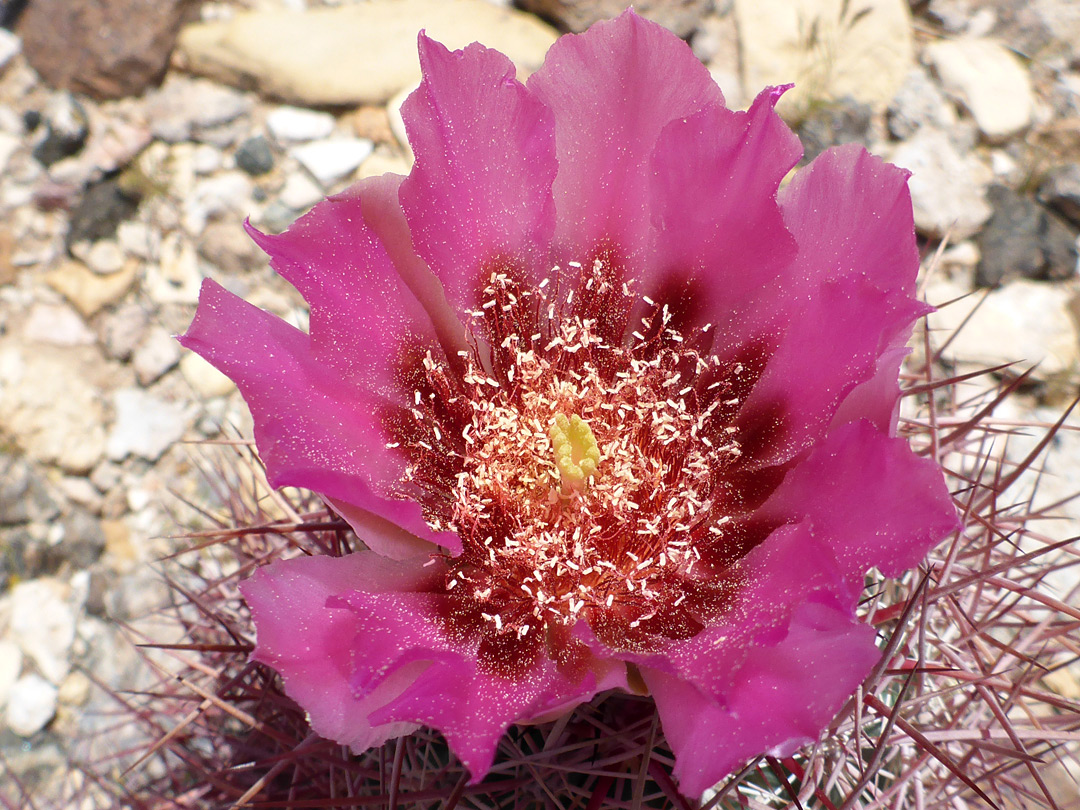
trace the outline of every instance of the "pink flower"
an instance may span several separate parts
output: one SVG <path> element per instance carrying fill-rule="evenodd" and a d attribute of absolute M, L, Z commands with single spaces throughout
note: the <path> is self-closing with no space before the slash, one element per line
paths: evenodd
<path fill-rule="evenodd" d="M 785 88 L 765 89 L 747 112 L 730 112 L 706 70 L 674 35 L 629 13 L 553 45 L 544 67 L 522 86 L 508 58 L 477 44 L 455 53 L 421 35 L 422 84 L 402 110 L 417 161 L 410 175 L 374 177 L 320 204 L 280 236 L 250 233 L 311 306 L 310 336 L 206 281 L 196 319 L 182 341 L 235 380 L 254 413 L 257 444 L 272 482 L 321 492 L 371 549 L 340 558 L 310 557 L 269 564 L 243 586 L 259 633 L 255 658 L 275 667 L 319 734 L 361 750 L 426 724 L 438 728 L 477 780 L 488 771 L 501 735 L 511 723 L 552 717 L 608 689 L 647 691 L 655 699 L 683 792 L 695 795 L 762 751 L 789 752 L 817 735 L 879 657 L 874 631 L 853 613 L 869 567 L 892 577 L 913 566 L 956 522 L 938 466 L 915 456 L 895 434 L 899 365 L 913 320 L 926 309 L 912 298 L 918 260 L 905 173 L 854 147 L 829 150 L 777 191 L 802 150 L 772 108 Z"/>

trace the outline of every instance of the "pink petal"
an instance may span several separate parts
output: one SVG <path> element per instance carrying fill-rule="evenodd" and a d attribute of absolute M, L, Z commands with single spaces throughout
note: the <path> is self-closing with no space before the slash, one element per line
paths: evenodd
<path fill-rule="evenodd" d="M 272 486 L 300 486 L 373 513 L 423 539 L 457 550 L 461 541 L 452 533 L 434 533 L 423 519 L 418 503 L 389 497 L 404 474 L 405 459 L 385 446 L 388 440 L 378 414 L 378 403 L 315 356 L 309 336 L 238 298 L 209 279 L 203 285 L 195 319 L 180 343 L 196 352 L 235 381 L 254 415 L 256 440 Z"/>
<path fill-rule="evenodd" d="M 739 299 L 773 280 L 795 258 L 796 244 L 785 227 L 776 198 L 780 182 L 803 153 L 798 139 L 773 110 L 786 87 L 762 90 L 747 112 L 735 112 L 714 104 L 689 118 L 672 122 L 664 128 L 650 166 L 657 208 L 656 221 L 659 231 L 658 265 L 664 272 L 661 278 L 647 280 L 645 286 L 657 300 L 664 296 L 663 285 L 676 286 L 688 305 L 703 308 L 700 319 L 722 325 Z M 690 278 L 695 282 L 688 288 L 680 286 Z"/>
<path fill-rule="evenodd" d="M 416 159 L 411 175 L 402 184 L 401 199 L 419 254 L 428 262 L 446 286 L 451 301 L 462 310 L 477 307 L 482 271 L 524 270 L 535 284 L 549 267 L 549 252 L 555 212 L 550 188 L 556 172 L 553 116 L 515 78 L 515 67 L 504 55 L 475 43 L 454 53 L 421 33 L 419 43 L 423 81 L 401 109 Z"/>
<path fill-rule="evenodd" d="M 664 29 L 627 11 L 614 20 L 597 23 L 580 35 L 564 35 L 550 48 L 544 66 L 528 80 L 528 88 L 554 112 L 559 171 L 554 184 L 556 215 L 556 241 L 569 259 L 584 260 L 595 248 L 613 245 L 640 266 L 651 245 L 652 191 L 649 164 L 662 130 L 672 121 L 689 117 L 706 107 L 723 105 L 723 96 L 703 64 L 695 58 L 687 45 Z"/>
<path fill-rule="evenodd" d="M 758 513 L 766 521 L 810 520 L 817 536 L 822 537 L 852 587 L 861 587 L 863 574 L 871 567 L 878 567 L 886 577 L 894 577 L 918 564 L 931 547 L 957 526 L 956 511 L 942 478 L 939 466 L 932 460 L 915 456 L 904 439 L 884 436 L 866 420 L 837 427 L 807 459 L 794 468 Z"/>
<path fill-rule="evenodd" d="M 412 399 L 412 391 L 402 391 L 399 381 L 402 357 L 439 347 L 440 340 L 431 316 L 446 318 L 447 304 L 438 302 L 438 282 L 421 268 L 406 265 L 404 277 L 387 251 L 386 244 L 403 241 L 409 254 L 408 233 L 379 233 L 392 230 L 381 213 L 390 207 L 397 209 L 397 177 L 368 179 L 322 202 L 280 235 L 264 235 L 248 225 L 249 234 L 270 257 L 272 267 L 299 290 L 309 305 L 312 348 L 316 359 L 372 393 L 391 400 Z M 431 313 L 410 288 L 410 283 L 426 294 Z"/>
<path fill-rule="evenodd" d="M 853 622 L 848 612 L 821 603 L 805 602 L 796 609 L 784 637 L 773 644 L 752 646 L 734 684 L 724 694 L 721 703 L 683 680 L 646 668 L 642 672 L 656 703 L 664 731 L 676 758 L 674 773 L 684 794 L 696 797 L 728 775 L 747 759 L 767 752 L 784 757 L 803 745 L 814 740 L 879 658 L 872 627 Z"/>
<path fill-rule="evenodd" d="M 372 723 L 420 723 L 442 731 L 453 751 L 469 769 L 473 783 L 482 779 L 490 768 L 499 741 L 509 725 L 542 717 L 556 709 L 566 708 L 588 700 L 601 691 L 626 684 L 624 665 L 615 661 L 594 661 L 590 670 L 576 681 L 563 674 L 543 655 L 524 678 L 516 682 L 482 670 L 477 663 L 477 643 L 447 638 L 437 617 L 444 611 L 438 596 L 418 593 L 376 593 L 353 589 L 332 603 L 347 606 L 364 629 L 363 654 L 354 660 L 353 682 L 358 694 L 377 688 L 400 667 L 413 667 L 418 661 L 430 662 L 402 694 L 369 717 Z"/>
<path fill-rule="evenodd" d="M 252 658 L 276 669 L 284 679 L 286 693 L 308 712 L 313 729 L 324 737 L 350 746 L 358 752 L 415 730 L 418 724 L 396 723 L 371 724 L 367 716 L 398 696 L 427 665 L 421 663 L 399 670 L 372 691 L 358 697 L 351 684 L 354 658 L 362 647 L 362 625 L 351 611 L 326 606 L 328 598 L 361 586 L 374 590 L 412 584 L 401 568 L 373 553 L 362 552 L 341 558 L 306 557 L 265 565 L 240 586 L 251 611 L 257 631 L 257 646 Z"/>

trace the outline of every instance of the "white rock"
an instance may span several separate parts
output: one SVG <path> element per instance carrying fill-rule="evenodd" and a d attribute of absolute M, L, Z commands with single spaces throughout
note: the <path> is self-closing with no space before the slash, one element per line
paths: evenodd
<path fill-rule="evenodd" d="M 194 244 L 180 232 L 169 233 L 161 242 L 159 263 L 147 266 L 145 288 L 152 301 L 159 304 L 168 304 L 172 303 L 197 304 L 202 278 L 199 268 L 197 250 Z"/>
<path fill-rule="evenodd" d="M 291 106 L 282 106 L 274 110 L 267 116 L 266 125 L 271 135 L 280 142 L 305 142 L 327 137 L 333 132 L 336 122 L 334 116 L 328 113 Z"/>
<path fill-rule="evenodd" d="M 6 29 L 0 29 L 0 71 L 21 51 L 21 40 L 19 36 Z"/>
<path fill-rule="evenodd" d="M 160 254 L 161 236 L 160 232 L 145 223 L 133 221 L 124 221 L 119 224 L 117 231 L 118 240 L 123 249 L 129 254 L 147 261 L 156 261 Z"/>
<path fill-rule="evenodd" d="M 52 683 L 59 685 L 70 670 L 70 650 L 75 637 L 76 618 L 74 608 L 68 602 L 68 590 L 57 581 L 42 578 L 21 583 L 13 589 L 11 609 L 11 636 L 24 654 L 33 661 L 40 673 Z"/>
<path fill-rule="evenodd" d="M 30 737 L 45 727 L 55 715 L 58 695 L 58 688 L 36 674 L 31 673 L 19 679 L 13 686 L 10 693 L 5 715 L 7 726 L 16 734 L 23 737 Z"/>
<path fill-rule="evenodd" d="M 13 134 L 4 132 L 0 132 L 0 175 L 5 171 L 11 158 L 22 144 L 23 139 Z"/>
<path fill-rule="evenodd" d="M 32 306 L 25 326 L 24 337 L 31 341 L 66 347 L 86 345 L 92 345 L 96 339 L 93 333 L 74 309 L 67 306 L 52 304 L 39 303 Z"/>
<path fill-rule="evenodd" d="M 306 175 L 298 173 L 288 177 L 280 193 L 279 198 L 282 204 L 295 211 L 303 211 L 320 201 L 325 195 L 324 191 L 311 179 Z"/>
<path fill-rule="evenodd" d="M 204 175 L 209 175 L 221 168 L 223 161 L 223 155 L 219 149 L 209 144 L 199 144 L 193 152 L 193 167 L 197 174 Z"/>
<path fill-rule="evenodd" d="M 991 179 L 989 170 L 973 155 L 961 155 L 943 131 L 923 127 L 912 138 L 897 145 L 889 157 L 892 162 L 913 172 L 909 182 L 916 225 L 920 232 L 935 237 L 941 237 L 950 232 L 954 240 L 966 238 L 976 232 L 989 218 L 992 212 L 984 194 Z"/>
<path fill-rule="evenodd" d="M 847 96 L 876 107 L 884 107 L 894 96 L 914 62 L 914 48 L 909 7 L 906 0 L 862 0 L 856 4 L 844 0 L 734 0 L 734 12 L 739 32 L 744 90 L 751 97 L 764 86 L 794 82 L 796 87 L 785 95 L 778 106 L 783 114 L 802 116 L 812 102 L 838 100 Z M 809 31 L 817 32 L 812 40 Z"/>
<path fill-rule="evenodd" d="M 210 220 L 216 217 L 231 215 L 241 215 L 250 207 L 253 187 L 253 182 L 249 176 L 240 171 L 228 171 L 197 181 L 184 202 L 183 224 L 188 233 L 194 236 L 201 234 Z"/>
<path fill-rule="evenodd" d="M 1026 280 L 1018 280 L 985 294 L 978 292 L 956 301 L 929 316 L 930 326 L 943 336 L 951 335 L 971 313 L 970 319 L 945 350 L 944 359 L 954 362 L 985 367 L 1015 361 L 1017 371 L 1039 364 L 1034 373 L 1038 380 L 1076 371 L 1080 362 L 1080 339 L 1070 312 L 1071 292 L 1061 286 Z M 967 290 L 949 280 L 932 278 L 926 293 L 931 304 L 939 304 L 959 298 Z"/>
<path fill-rule="evenodd" d="M 0 640 L 0 709 L 6 704 L 11 690 L 18 678 L 22 668 L 23 657 L 21 649 L 13 641 Z"/>
<path fill-rule="evenodd" d="M 120 245 L 117 241 L 110 239 L 103 239 L 94 243 L 86 254 L 85 260 L 88 267 L 95 272 L 102 275 L 114 274 L 123 268 L 125 257 Z"/>
<path fill-rule="evenodd" d="M 1007 49 L 993 40 L 977 38 L 942 39 L 927 46 L 923 56 L 935 69 L 946 91 L 958 99 L 971 113 L 983 135 L 991 141 L 1001 141 L 1023 130 L 1030 124 L 1034 108 L 1034 94 L 1027 68 Z"/>
<path fill-rule="evenodd" d="M 171 333 L 161 327 L 154 327 L 133 354 L 132 362 L 138 381 L 144 386 L 154 382 L 178 363 L 181 355 L 181 347 Z"/>
<path fill-rule="evenodd" d="M 115 420 L 109 435 L 106 450 L 109 458 L 118 462 L 129 455 L 136 455 L 154 462 L 173 444 L 183 436 L 188 422 L 188 415 L 181 405 L 167 402 L 140 389 L 129 388 L 114 391 L 112 397 L 115 410 Z"/>
<path fill-rule="evenodd" d="M 188 351 L 181 359 L 179 364 L 180 372 L 199 396 L 208 398 L 227 395 L 235 389 L 235 385 L 226 375 L 219 371 L 197 354 Z"/>
<path fill-rule="evenodd" d="M 333 138 L 325 140 L 312 142 L 293 149 L 292 153 L 296 160 L 325 188 L 353 173 L 371 153 L 374 145 L 371 140 L 359 138 Z"/>
<path fill-rule="evenodd" d="M 484 0 L 369 0 L 333 8 L 313 8 L 301 13 L 273 9 L 236 13 L 231 20 L 191 25 L 182 30 L 177 46 L 179 61 L 191 70 L 241 87 L 255 86 L 264 94 L 304 106 L 381 104 L 420 76 L 416 46 L 417 32 L 424 28 L 429 36 L 455 50 L 477 40 L 508 55 L 526 73 L 536 70 L 558 34 L 532 15 L 490 4 Z"/>

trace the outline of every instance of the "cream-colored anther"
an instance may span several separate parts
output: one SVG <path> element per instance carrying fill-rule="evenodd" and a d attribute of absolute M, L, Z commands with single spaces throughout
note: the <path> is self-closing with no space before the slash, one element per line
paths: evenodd
<path fill-rule="evenodd" d="M 600 454 L 596 440 L 589 425 L 576 414 L 569 418 L 561 413 L 555 416 L 554 423 L 548 432 L 552 443 L 557 467 L 564 486 L 583 491 L 588 478 L 596 474 Z"/>

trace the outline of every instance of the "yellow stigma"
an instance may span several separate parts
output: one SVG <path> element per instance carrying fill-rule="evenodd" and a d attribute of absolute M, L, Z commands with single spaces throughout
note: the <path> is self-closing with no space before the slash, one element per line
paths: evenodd
<path fill-rule="evenodd" d="M 548 432 L 552 442 L 556 464 L 564 486 L 583 491 L 588 478 L 596 473 L 600 455 L 596 440 L 588 424 L 576 414 L 568 419 L 563 413 L 555 415 L 554 423 Z"/>

